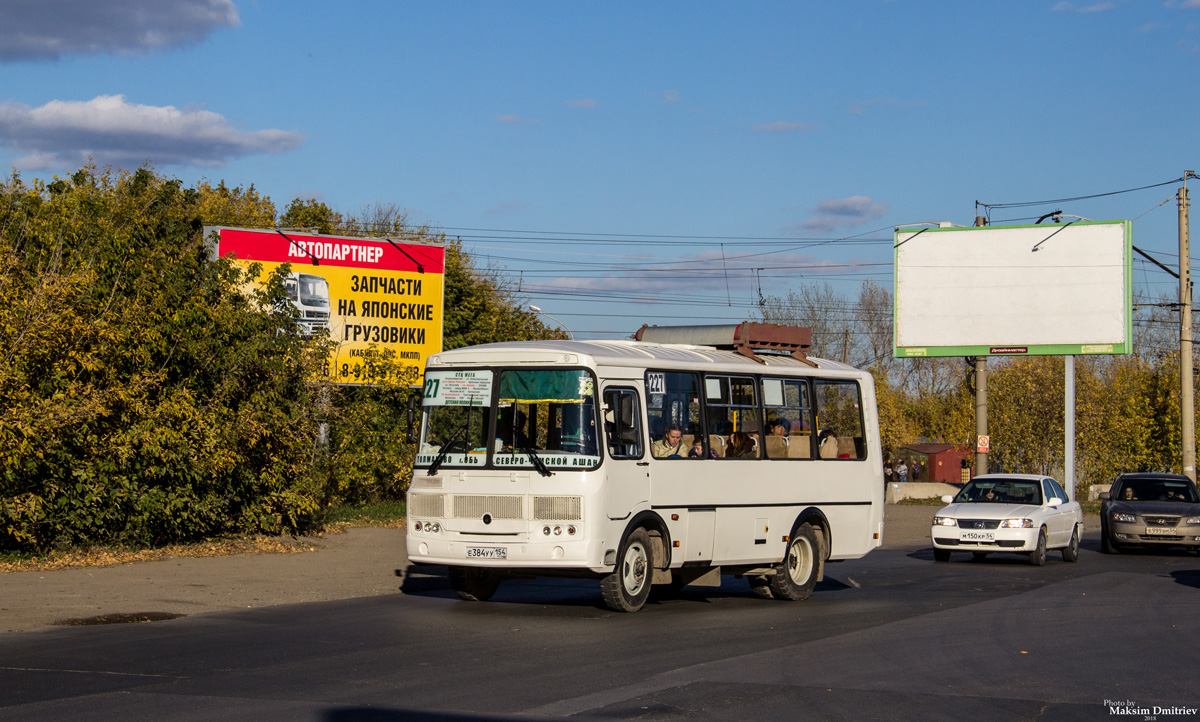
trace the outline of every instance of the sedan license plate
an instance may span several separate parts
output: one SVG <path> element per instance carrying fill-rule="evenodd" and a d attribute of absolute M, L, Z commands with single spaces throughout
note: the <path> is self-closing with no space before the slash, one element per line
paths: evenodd
<path fill-rule="evenodd" d="M 1162 527 L 1148 526 L 1145 531 L 1146 536 L 1153 536 L 1157 535 L 1162 536 L 1172 536 L 1177 533 L 1175 528 L 1171 527 Z"/>
<path fill-rule="evenodd" d="M 995 532 L 991 531 L 964 531 L 960 533 L 960 541 L 994 541 L 995 536 Z"/>
<path fill-rule="evenodd" d="M 496 559 L 507 559 L 507 549 L 504 547 L 468 547 L 466 557 L 471 558 Z"/>

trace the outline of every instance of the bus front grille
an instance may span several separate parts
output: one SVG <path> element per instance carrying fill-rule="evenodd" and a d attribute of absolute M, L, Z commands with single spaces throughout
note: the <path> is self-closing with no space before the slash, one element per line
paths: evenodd
<path fill-rule="evenodd" d="M 534 496 L 533 501 L 534 510 L 533 518 L 540 521 L 547 520 L 576 521 L 581 520 L 581 497 L 561 496 Z"/>
<path fill-rule="evenodd" d="M 487 514 L 496 519 L 523 519 L 522 502 L 522 497 L 516 496 L 454 495 L 453 500 L 453 517 L 461 519 L 478 519 Z"/>
<path fill-rule="evenodd" d="M 445 494 L 410 494 L 408 500 L 408 517 L 432 517 L 439 518 L 445 516 Z"/>

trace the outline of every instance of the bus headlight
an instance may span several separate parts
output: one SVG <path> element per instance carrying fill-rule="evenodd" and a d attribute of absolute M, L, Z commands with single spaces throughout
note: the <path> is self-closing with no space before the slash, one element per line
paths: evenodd
<path fill-rule="evenodd" d="M 429 522 L 425 522 L 423 526 L 423 531 L 428 532 L 432 531 L 432 524 Z"/>
<path fill-rule="evenodd" d="M 549 536 L 551 532 L 551 530 L 549 526 L 545 526 L 543 529 L 543 534 L 547 536 Z"/>
<path fill-rule="evenodd" d="M 576 527 L 574 526 L 568 526 L 567 531 L 568 535 L 575 535 L 576 533 Z"/>
<path fill-rule="evenodd" d="M 436 522 L 432 524 L 432 533 L 436 533 L 440 532 L 440 524 Z"/>

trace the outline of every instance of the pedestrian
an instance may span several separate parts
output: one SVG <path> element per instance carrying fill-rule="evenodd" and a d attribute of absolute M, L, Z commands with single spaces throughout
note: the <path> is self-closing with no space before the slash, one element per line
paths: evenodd
<path fill-rule="evenodd" d="M 909 473 L 913 482 L 918 482 L 920 477 L 920 470 L 919 463 L 914 460 L 909 461 L 910 466 Z"/>
<path fill-rule="evenodd" d="M 885 484 L 892 481 L 893 473 L 893 464 L 891 459 L 888 459 L 884 465 L 883 471 L 885 479 Z"/>
<path fill-rule="evenodd" d="M 908 478 L 908 468 L 905 462 L 901 459 L 896 466 L 895 471 L 898 477 L 898 481 L 902 483 L 907 482 Z"/>

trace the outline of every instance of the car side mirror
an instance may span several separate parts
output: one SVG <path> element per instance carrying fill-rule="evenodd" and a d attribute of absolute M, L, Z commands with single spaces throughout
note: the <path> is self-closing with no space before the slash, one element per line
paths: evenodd
<path fill-rule="evenodd" d="M 1051 497 L 1047 502 L 1049 506 L 1056 507 L 1062 504 L 1063 500 L 1057 497 Z"/>
<path fill-rule="evenodd" d="M 941 501 L 946 504 L 952 503 L 954 498 L 952 495 L 944 495 L 941 497 Z"/>
<path fill-rule="evenodd" d="M 1103 491 L 1099 493 L 1099 498 L 1102 500 L 1110 500 L 1111 496 L 1109 491 Z"/>

